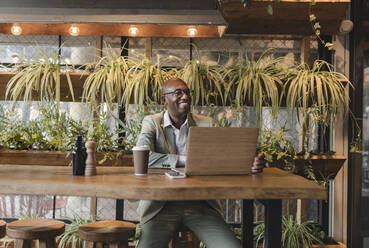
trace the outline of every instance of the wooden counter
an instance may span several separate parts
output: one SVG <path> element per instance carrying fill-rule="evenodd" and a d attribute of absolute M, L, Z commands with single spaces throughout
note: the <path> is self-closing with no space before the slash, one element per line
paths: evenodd
<path fill-rule="evenodd" d="M 265 248 L 276 248 L 281 247 L 281 238 L 282 232 L 281 227 L 282 205 L 281 199 L 327 199 L 326 189 L 304 178 L 286 172 L 276 168 L 266 168 L 262 174 L 237 176 L 195 176 L 183 179 L 170 179 L 164 175 L 165 170 L 156 169 L 150 170 L 148 176 L 134 176 L 132 167 L 101 167 L 97 168 L 98 175 L 90 177 L 82 176 L 72 176 L 72 167 L 57 166 L 0 165 L 0 194 L 12 194 L 61 195 L 91 197 L 97 197 L 138 200 L 199 200 L 222 199 L 243 199 L 242 218 L 242 247 L 253 247 L 253 199 L 261 200 L 265 207 Z"/>
<path fill-rule="evenodd" d="M 170 179 L 164 175 L 164 170 L 150 170 L 149 176 L 134 176 L 133 168 L 111 167 L 96 168 L 98 175 L 90 177 L 80 176 L 72 176 L 72 167 L 44 166 L 0 165 L 0 194 L 37 194 L 52 195 L 89 196 L 124 199 L 141 200 L 194 200 L 217 199 L 326 199 L 327 193 L 326 189 L 299 176 L 293 175 L 275 168 L 266 168 L 262 174 L 238 176 L 195 176 L 184 179 Z"/>

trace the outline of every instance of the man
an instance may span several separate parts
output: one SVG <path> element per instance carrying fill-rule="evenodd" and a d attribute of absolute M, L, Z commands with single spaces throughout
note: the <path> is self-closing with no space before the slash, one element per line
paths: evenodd
<path fill-rule="evenodd" d="M 207 248 L 229 248 L 240 247 L 240 243 L 223 219 L 219 204 L 216 200 L 200 201 L 149 201 L 145 200 L 140 202 L 138 209 L 141 219 L 140 223 L 141 229 L 141 236 L 138 244 L 138 248 L 167 248 L 169 242 L 173 237 L 175 233 L 183 224 L 194 232 L 201 241 L 205 244 Z M 143 121 L 142 129 L 136 145 L 149 145 L 151 150 L 149 160 L 149 168 L 169 168 L 184 167 L 186 159 L 186 145 L 189 126 L 198 126 L 209 127 L 213 126 L 213 122 L 211 118 L 190 113 L 190 108 L 191 98 L 190 91 L 185 82 L 177 78 L 166 81 L 162 88 L 163 99 L 167 110 L 165 112 L 145 117 Z"/>

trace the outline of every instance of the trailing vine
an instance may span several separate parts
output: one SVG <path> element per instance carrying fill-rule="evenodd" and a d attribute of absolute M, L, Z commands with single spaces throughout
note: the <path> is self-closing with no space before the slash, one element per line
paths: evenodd
<path fill-rule="evenodd" d="M 333 48 L 333 43 L 329 42 L 327 42 L 321 38 L 321 28 L 320 23 L 317 19 L 316 15 L 313 13 L 312 12 L 312 6 L 316 5 L 316 0 L 311 0 L 310 4 L 309 5 L 309 19 L 310 23 L 315 35 L 320 41 L 328 50 L 332 50 Z"/>
<path fill-rule="evenodd" d="M 316 15 L 313 13 L 312 12 L 312 6 L 316 5 L 316 0 L 311 0 L 309 4 L 309 20 L 313 31 L 315 35 L 320 41 L 327 49 L 332 50 L 333 48 L 333 43 L 329 42 L 326 42 L 321 36 L 321 27 L 320 23 L 317 19 Z M 252 1 L 253 0 L 241 0 L 241 3 L 244 8 L 249 7 Z M 273 8 L 271 4 L 269 4 L 266 8 L 266 10 L 269 15 L 273 15 Z M 280 2 L 280 0 L 274 0 L 274 2 Z"/>

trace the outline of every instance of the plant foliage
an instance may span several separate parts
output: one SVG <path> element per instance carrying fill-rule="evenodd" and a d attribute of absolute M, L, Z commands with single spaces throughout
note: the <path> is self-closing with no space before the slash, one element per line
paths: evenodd
<path fill-rule="evenodd" d="M 225 84 L 222 73 L 223 67 L 221 66 L 212 66 L 207 64 L 201 63 L 201 58 L 196 48 L 198 55 L 198 60 L 190 60 L 186 62 L 186 63 L 180 72 L 181 74 L 181 78 L 185 81 L 192 92 L 192 105 L 203 105 L 208 104 L 215 103 L 216 105 L 225 103 L 223 93 Z"/>
<path fill-rule="evenodd" d="M 312 224 L 311 222 L 307 222 L 299 223 L 294 220 L 293 215 L 287 216 L 282 216 L 282 248 L 292 248 L 303 247 L 305 248 L 312 247 L 313 244 L 322 244 L 321 237 L 322 234 L 312 230 L 311 226 Z M 259 222 L 254 229 L 254 240 L 257 244 L 261 242 L 264 238 L 265 226 L 263 222 Z"/>
<path fill-rule="evenodd" d="M 96 119 L 85 121 L 85 122 L 73 120 L 67 113 L 58 111 L 56 105 L 57 104 L 43 103 L 38 106 L 39 116 L 33 120 L 27 121 L 21 121 L 20 117 L 14 111 L 4 109 L 0 104 L 0 146 L 9 149 L 26 149 L 49 150 L 65 150 L 69 151 L 73 149 L 75 138 L 77 135 L 81 135 L 85 141 L 90 138 L 97 142 L 97 151 L 106 153 L 105 159 L 113 157 L 108 152 L 115 151 L 119 151 L 124 153 L 129 152 L 136 142 L 140 126 L 139 122 L 142 118 L 131 124 L 131 130 L 125 129 L 129 138 L 126 138 L 122 140 L 118 137 L 117 133 L 122 132 L 124 127 L 117 127 L 115 134 L 110 128 L 106 114 L 101 111 L 96 117 Z M 127 144 L 123 151 L 122 144 Z M 134 137 L 132 138 L 130 132 L 134 132 Z"/>
<path fill-rule="evenodd" d="M 266 56 L 270 50 L 265 50 L 257 60 L 253 55 L 250 59 L 247 54 L 240 60 L 238 64 L 226 68 L 224 74 L 225 79 L 228 83 L 226 87 L 225 98 L 232 102 L 234 100 L 237 106 L 247 105 L 247 103 L 251 104 L 256 108 L 258 125 L 260 126 L 262 106 L 271 106 L 273 115 L 275 118 L 277 116 L 279 108 L 280 94 L 279 89 L 282 89 L 281 72 L 278 64 L 281 62 L 281 58 L 267 58 Z"/>
<path fill-rule="evenodd" d="M 262 130 L 260 143 L 257 148 L 257 152 L 263 154 L 270 167 L 271 166 L 275 166 L 277 164 L 282 163 L 283 169 L 291 172 L 295 172 L 295 166 L 294 161 L 296 153 L 292 142 L 291 141 L 291 137 L 286 135 L 287 130 L 284 126 L 282 128 L 275 130 L 268 129 L 266 128 Z"/>
<path fill-rule="evenodd" d="M 92 103 L 92 106 L 96 106 L 100 103 L 108 103 L 109 109 L 113 109 L 113 103 L 118 103 L 118 106 L 121 106 L 123 94 L 126 88 L 126 76 L 130 67 L 128 58 L 121 56 L 112 49 L 108 47 L 106 56 L 100 58 L 97 62 L 85 64 L 85 73 L 92 71 L 87 78 L 84 84 L 82 98 L 86 101 Z"/>
<path fill-rule="evenodd" d="M 89 219 L 85 219 L 80 216 L 76 214 L 74 214 L 73 218 L 67 218 L 67 220 L 71 223 L 66 225 L 64 233 L 55 239 L 59 242 L 58 247 L 59 248 L 83 248 L 85 243 L 78 235 L 78 229 L 81 225 L 96 221 L 96 217 L 92 217 Z"/>
<path fill-rule="evenodd" d="M 130 64 L 131 66 L 127 73 L 128 75 L 126 78 L 127 87 L 123 95 L 123 100 L 127 110 L 130 103 L 132 102 L 141 106 L 148 102 L 154 101 L 159 103 L 161 100 L 161 89 L 163 84 L 167 78 L 167 71 L 162 68 L 159 56 L 157 58 L 156 64 L 144 55 L 138 54 L 139 58 L 130 58 Z M 170 70 L 173 75 L 175 78 L 175 70 Z"/>
<path fill-rule="evenodd" d="M 51 52 L 51 57 L 43 50 L 39 49 L 39 56 L 34 58 L 30 58 L 30 60 L 26 62 L 24 61 L 16 67 L 22 70 L 17 73 L 9 80 L 6 91 L 6 98 L 10 97 L 14 101 L 21 99 L 22 95 L 24 101 L 29 101 L 33 99 L 34 91 L 39 92 L 41 100 L 47 99 L 50 100 L 55 100 L 59 105 L 60 99 L 60 76 L 62 71 L 66 74 L 68 85 L 73 100 L 74 102 L 74 93 L 72 84 L 69 73 L 72 68 L 67 65 L 61 65 L 61 56 L 55 52 Z"/>
<path fill-rule="evenodd" d="M 308 112 L 309 108 L 316 108 L 314 112 L 316 123 L 320 123 L 327 126 L 334 120 L 339 113 L 347 114 L 348 110 L 348 102 L 345 98 L 343 80 L 352 86 L 348 79 L 343 74 L 333 71 L 332 66 L 326 62 L 321 60 L 316 60 L 311 68 L 306 64 L 301 64 L 290 69 L 287 75 L 287 79 L 285 87 L 286 91 L 286 104 L 289 110 L 298 112 L 304 115 Z"/>

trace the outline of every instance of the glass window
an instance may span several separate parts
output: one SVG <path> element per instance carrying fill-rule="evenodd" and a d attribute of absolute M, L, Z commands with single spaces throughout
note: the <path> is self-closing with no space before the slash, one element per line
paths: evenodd
<path fill-rule="evenodd" d="M 0 63 L 18 63 L 22 60 L 28 60 L 41 57 L 39 53 L 46 52 L 50 57 L 52 53 L 56 54 L 58 51 L 58 47 L 59 41 L 58 36 L 54 35 L 20 35 L 22 36 L 6 35 L 0 34 Z"/>
<path fill-rule="evenodd" d="M 190 39 L 184 38 L 152 38 L 152 62 L 157 63 L 158 56 L 160 60 L 161 65 L 171 67 L 180 66 L 190 58 Z"/>
<path fill-rule="evenodd" d="M 68 64 L 79 65 L 83 65 L 83 64 L 95 61 L 96 55 L 96 36 L 62 36 L 62 40 L 61 55 L 64 60 L 63 62 Z"/>

